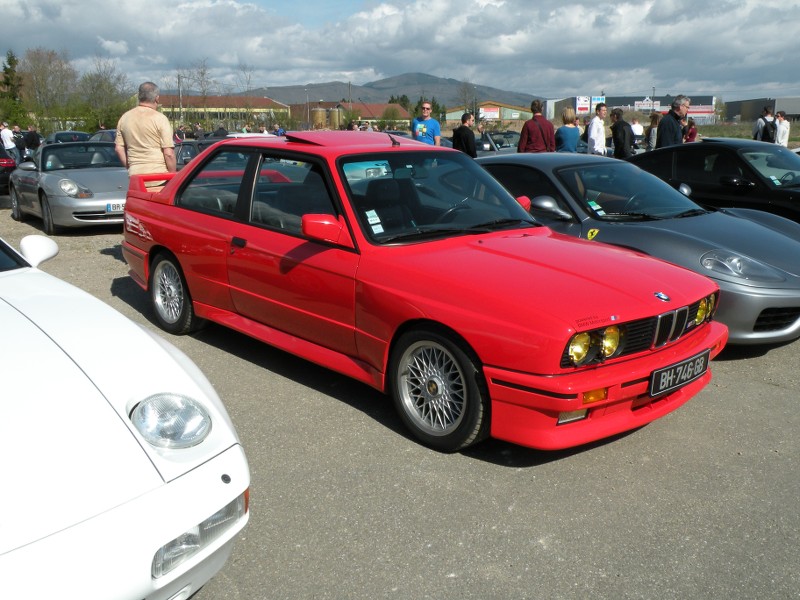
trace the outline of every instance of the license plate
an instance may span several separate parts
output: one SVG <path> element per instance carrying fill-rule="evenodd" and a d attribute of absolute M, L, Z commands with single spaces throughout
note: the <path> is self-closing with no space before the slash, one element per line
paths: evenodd
<path fill-rule="evenodd" d="M 125 202 L 120 202 L 116 203 L 107 203 L 106 208 L 106 213 L 112 213 L 123 212 L 125 207 Z"/>
<path fill-rule="evenodd" d="M 650 392 L 650 396 L 656 396 L 676 389 L 696 379 L 701 376 L 707 371 L 709 361 L 710 349 L 700 354 L 671 366 L 655 371 L 651 375 Z"/>

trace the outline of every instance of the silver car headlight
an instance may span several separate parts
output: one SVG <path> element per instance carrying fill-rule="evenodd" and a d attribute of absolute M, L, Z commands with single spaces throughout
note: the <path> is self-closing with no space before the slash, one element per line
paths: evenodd
<path fill-rule="evenodd" d="M 758 261 L 735 253 L 719 250 L 713 250 L 704 254 L 700 260 L 702 266 L 708 270 L 723 275 L 759 282 L 780 282 L 786 280 L 781 272 L 774 268 Z"/>
<path fill-rule="evenodd" d="M 59 187 L 66 195 L 77 198 L 85 198 L 92 197 L 93 193 L 86 188 L 81 187 L 78 183 L 70 179 L 61 179 L 59 182 Z"/>
<path fill-rule="evenodd" d="M 149 444 L 157 448 L 182 449 L 194 446 L 202 442 L 210 433 L 212 425 L 211 418 L 205 407 L 193 399 L 176 393 L 161 393 L 149 397 L 137 404 L 129 416 L 134 426 Z"/>

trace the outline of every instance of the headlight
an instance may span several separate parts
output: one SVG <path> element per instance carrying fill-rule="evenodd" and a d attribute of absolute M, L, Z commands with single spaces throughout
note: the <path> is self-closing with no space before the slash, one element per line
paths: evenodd
<path fill-rule="evenodd" d="M 619 347 L 620 341 L 620 329 L 616 326 L 610 326 L 605 329 L 601 339 L 603 356 L 607 358 L 613 356 Z"/>
<path fill-rule="evenodd" d="M 617 355 L 621 348 L 622 332 L 618 326 L 611 326 L 604 328 L 575 334 L 569 342 L 568 350 L 569 358 L 573 365 L 578 366 L 592 361 L 598 358 L 603 360 Z"/>
<path fill-rule="evenodd" d="M 201 443 L 211 431 L 211 418 L 203 406 L 189 397 L 171 393 L 163 393 L 148 397 L 137 405 L 131 413 L 131 422 L 150 445 L 161 448 L 180 449 L 191 447 Z"/>
<path fill-rule="evenodd" d="M 64 193 L 69 196 L 79 198 L 85 198 L 92 197 L 93 193 L 89 190 L 80 186 L 74 181 L 70 179 L 61 179 L 59 182 L 59 186 Z"/>
<path fill-rule="evenodd" d="M 591 348 L 591 337 L 589 333 L 583 332 L 575 335 L 571 340 L 569 346 L 569 356 L 571 361 L 576 365 L 581 364 L 585 361 Z"/>
<path fill-rule="evenodd" d="M 702 266 L 706 269 L 719 274 L 753 281 L 768 282 L 781 282 L 785 279 L 781 272 L 765 264 L 750 258 L 734 253 L 717 250 L 713 250 L 703 255 L 700 260 Z"/>

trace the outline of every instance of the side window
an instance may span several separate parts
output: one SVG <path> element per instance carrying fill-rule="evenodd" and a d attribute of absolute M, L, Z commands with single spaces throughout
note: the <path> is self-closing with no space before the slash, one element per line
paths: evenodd
<path fill-rule="evenodd" d="M 176 200 L 178 206 L 189 209 L 220 214 L 224 216 L 232 216 L 235 210 L 249 155 L 233 149 L 220 151 L 200 169 L 193 176 L 186 187 L 182 190 Z"/>
<path fill-rule="evenodd" d="M 673 153 L 669 152 L 661 152 L 654 154 L 646 153 L 638 155 L 635 164 L 639 167 L 666 181 L 672 179 L 672 169 Z"/>
<path fill-rule="evenodd" d="M 714 184 L 718 183 L 720 178 L 727 175 L 741 175 L 741 171 L 736 163 L 735 159 L 723 151 L 697 151 L 679 153 L 676 165 L 676 173 L 678 181 L 687 183 Z"/>
<path fill-rule="evenodd" d="M 487 170 L 500 181 L 513 197 L 527 196 L 531 199 L 541 196 L 550 196 L 555 200 L 559 208 L 572 214 L 572 211 L 559 190 L 548 177 L 538 170 L 533 168 L 513 165 L 486 165 Z M 540 211 L 532 209 L 532 213 L 536 214 Z"/>
<path fill-rule="evenodd" d="M 266 156 L 262 163 L 257 184 L 254 189 L 249 219 L 250 223 L 281 230 L 294 235 L 300 235 L 302 217 L 306 214 L 336 214 L 333 201 L 324 181 L 321 167 L 317 164 Z"/>

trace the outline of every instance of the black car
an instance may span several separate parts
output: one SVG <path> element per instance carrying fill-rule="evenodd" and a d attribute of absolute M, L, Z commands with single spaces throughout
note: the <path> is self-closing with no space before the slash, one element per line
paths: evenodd
<path fill-rule="evenodd" d="M 780 145 L 744 139 L 709 138 L 699 142 L 672 146 L 633 156 L 628 160 L 677 188 L 683 183 L 691 187 L 691 198 L 703 206 L 745 208 L 763 210 L 800 222 L 800 155 Z"/>
<path fill-rule="evenodd" d="M 99 130 L 90 136 L 89 141 L 95 141 L 114 142 L 116 137 L 116 129 L 102 129 L 104 130 Z"/>
<path fill-rule="evenodd" d="M 212 137 L 200 139 L 188 138 L 179 143 L 175 144 L 174 150 L 176 158 L 176 170 L 180 170 L 195 157 L 208 147 L 226 138 Z"/>
<path fill-rule="evenodd" d="M 60 143 L 82 141 L 89 141 L 90 133 L 79 131 L 59 131 L 48 134 L 44 140 L 43 144 Z"/>

